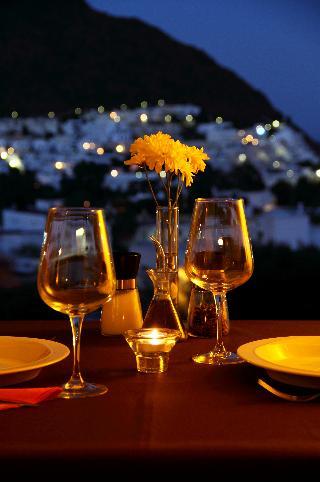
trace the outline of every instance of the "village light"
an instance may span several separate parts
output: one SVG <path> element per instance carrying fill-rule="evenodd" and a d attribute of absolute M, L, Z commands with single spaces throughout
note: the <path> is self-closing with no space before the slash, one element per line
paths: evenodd
<path fill-rule="evenodd" d="M 273 203 L 266 203 L 263 207 L 263 211 L 266 212 L 270 212 L 274 210 L 274 206 L 275 207 Z"/>
<path fill-rule="evenodd" d="M 115 149 L 116 151 L 116 152 L 120 153 L 124 152 L 125 148 L 126 147 L 122 144 L 118 144 Z"/>
<path fill-rule="evenodd" d="M 245 162 L 247 158 L 246 154 L 244 153 L 240 153 L 242 154 L 239 154 L 238 158 L 240 162 Z"/>
<path fill-rule="evenodd" d="M 170 114 L 166 114 L 164 118 L 165 122 L 170 123 L 172 120 L 172 116 Z"/>
<path fill-rule="evenodd" d="M 18 117 L 19 115 L 17 111 L 12 111 L 11 116 L 13 119 L 19 118 Z"/>
<path fill-rule="evenodd" d="M 186 121 L 188 122 L 192 122 L 193 120 L 193 116 L 191 114 L 187 114 L 189 115 L 186 115 Z"/>
<path fill-rule="evenodd" d="M 82 109 L 80 107 L 76 107 L 74 111 L 74 112 L 76 115 L 80 115 L 82 113 Z"/>
<path fill-rule="evenodd" d="M 114 120 L 115 123 L 119 123 L 121 119 L 119 115 L 115 116 L 113 120 Z"/>
<path fill-rule="evenodd" d="M 100 114 L 104 113 L 105 109 L 104 106 L 100 105 L 97 109 L 98 113 Z"/>
<path fill-rule="evenodd" d="M 315 172 L 316 176 L 320 178 L 320 169 L 317 169 Z"/>
<path fill-rule="evenodd" d="M 261 136 L 265 134 L 265 128 L 263 126 L 259 125 L 256 128 L 256 130 L 257 134 Z"/>
<path fill-rule="evenodd" d="M 104 152 L 104 148 L 100 147 L 98 147 L 97 150 L 97 154 L 99 155 L 103 155 L 105 151 Z"/>
<path fill-rule="evenodd" d="M 3 153 L 2 151 L 0 155 L 1 159 L 6 160 L 8 156 L 8 153 L 4 151 Z"/>
<path fill-rule="evenodd" d="M 86 150 L 90 149 L 90 143 L 88 142 L 84 142 L 82 146 L 84 150 Z"/>
<path fill-rule="evenodd" d="M 271 124 L 267 123 L 268 124 L 264 124 L 266 125 L 264 126 L 266 131 L 270 131 L 272 127 Z"/>
<path fill-rule="evenodd" d="M 159 99 L 157 103 L 159 105 L 157 106 L 163 107 L 165 103 L 164 99 Z"/>
<path fill-rule="evenodd" d="M 140 118 L 141 122 L 145 123 L 146 122 L 148 121 L 148 117 L 146 113 L 144 113 L 140 115 Z"/>
<path fill-rule="evenodd" d="M 9 147 L 7 153 L 8 151 L 8 155 L 10 155 L 14 154 L 15 150 L 13 147 Z"/>
<path fill-rule="evenodd" d="M 135 177 L 138 179 L 141 179 L 143 175 L 142 172 L 139 171 L 135 173 Z"/>
<path fill-rule="evenodd" d="M 55 117 L 55 113 L 53 111 L 49 111 L 48 113 L 48 117 L 49 119 L 53 119 Z"/>
<path fill-rule="evenodd" d="M 118 171 L 116 169 L 112 169 L 110 173 L 111 176 L 114 177 L 114 178 L 118 176 Z"/>
<path fill-rule="evenodd" d="M 272 123 L 272 125 L 274 128 L 278 128 L 280 126 L 280 122 L 278 120 L 274 120 Z"/>
<path fill-rule="evenodd" d="M 148 102 L 147 101 L 143 101 L 140 103 L 142 109 L 143 108 L 147 108 L 148 106 Z"/>
<path fill-rule="evenodd" d="M 17 156 L 15 155 L 11 157 L 9 161 L 9 165 L 11 168 L 15 168 L 19 170 L 23 170 L 23 165 L 20 158 Z"/>
<path fill-rule="evenodd" d="M 276 161 L 273 162 L 273 166 L 276 170 L 277 169 L 280 167 L 280 162 L 276 160 Z"/>
<path fill-rule="evenodd" d="M 162 170 L 162 172 L 161 170 L 159 174 L 161 178 L 166 178 L 166 172 Z"/>
<path fill-rule="evenodd" d="M 61 161 L 56 161 L 55 163 L 55 167 L 57 170 L 61 170 L 65 168 L 65 163 Z"/>
<path fill-rule="evenodd" d="M 223 118 L 220 116 L 216 117 L 216 120 L 215 120 L 217 124 L 221 124 L 223 122 Z"/>

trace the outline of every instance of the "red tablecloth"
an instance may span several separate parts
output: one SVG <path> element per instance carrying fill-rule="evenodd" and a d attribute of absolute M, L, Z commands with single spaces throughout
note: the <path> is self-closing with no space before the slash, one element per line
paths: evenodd
<path fill-rule="evenodd" d="M 82 338 L 82 366 L 85 379 L 107 384 L 109 392 L 102 397 L 72 400 L 53 400 L 35 408 L 23 408 L 0 413 L 0 463 L 23 460 L 27 464 L 51 461 L 52 470 L 60 464 L 97 467 L 114 468 L 130 471 L 131 467 L 141 467 L 151 462 L 162 467 L 173 467 L 188 474 L 208 466 L 213 474 L 216 467 L 223 468 L 228 472 L 255 466 L 283 468 L 316 463 L 320 456 L 320 403 L 299 404 L 277 400 L 256 385 L 256 368 L 245 364 L 222 367 L 200 366 L 191 362 L 191 354 L 209 350 L 212 340 L 192 339 L 178 344 L 172 351 L 168 373 L 158 375 L 145 375 L 136 373 L 134 355 L 123 339 L 100 336 L 97 322 L 87 321 L 84 326 Z M 320 321 L 233 321 L 231 325 L 231 333 L 226 339 L 227 346 L 232 349 L 251 340 L 270 337 L 293 335 L 320 335 Z M 71 331 L 67 321 L 0 322 L 0 335 L 26 336 L 52 339 L 71 346 Z M 63 383 L 71 372 L 70 358 L 53 366 L 45 368 L 35 380 L 28 382 L 25 386 L 49 386 Z"/>

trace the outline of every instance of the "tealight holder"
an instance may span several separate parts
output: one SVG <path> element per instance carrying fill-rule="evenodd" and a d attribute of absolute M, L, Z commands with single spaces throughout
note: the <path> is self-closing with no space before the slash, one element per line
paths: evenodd
<path fill-rule="evenodd" d="M 160 328 L 143 328 L 141 329 L 137 329 L 127 330 L 124 334 L 126 340 L 136 357 L 137 368 L 138 372 L 147 373 L 160 373 L 164 372 L 168 369 L 169 359 L 169 354 L 172 349 L 181 335 L 179 331 L 175 330 Z"/>

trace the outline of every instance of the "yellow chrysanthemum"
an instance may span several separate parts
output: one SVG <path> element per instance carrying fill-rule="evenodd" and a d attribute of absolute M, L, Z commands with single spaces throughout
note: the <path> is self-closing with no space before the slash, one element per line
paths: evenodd
<path fill-rule="evenodd" d="M 158 174 L 163 170 L 181 177 L 186 186 L 190 186 L 193 180 L 193 176 L 199 171 L 204 171 L 206 165 L 204 161 L 209 159 L 208 155 L 203 150 L 203 148 L 199 149 L 194 146 L 190 147 L 181 143 L 179 140 L 175 141 L 170 135 L 160 132 L 150 135 L 146 135 L 142 138 L 135 139 L 130 148 L 131 158 L 124 163 L 128 165 L 137 165 L 146 167 L 150 170 L 155 170 Z"/>

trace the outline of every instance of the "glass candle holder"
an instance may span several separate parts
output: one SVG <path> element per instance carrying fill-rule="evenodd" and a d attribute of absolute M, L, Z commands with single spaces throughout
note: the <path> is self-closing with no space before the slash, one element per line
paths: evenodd
<path fill-rule="evenodd" d="M 172 349 L 181 335 L 179 331 L 177 330 L 150 328 L 146 328 L 144 329 L 139 329 L 127 330 L 124 334 L 126 340 L 136 357 L 137 368 L 138 372 L 145 373 L 160 373 L 165 372 L 168 368 L 169 358 L 169 354 Z"/>

